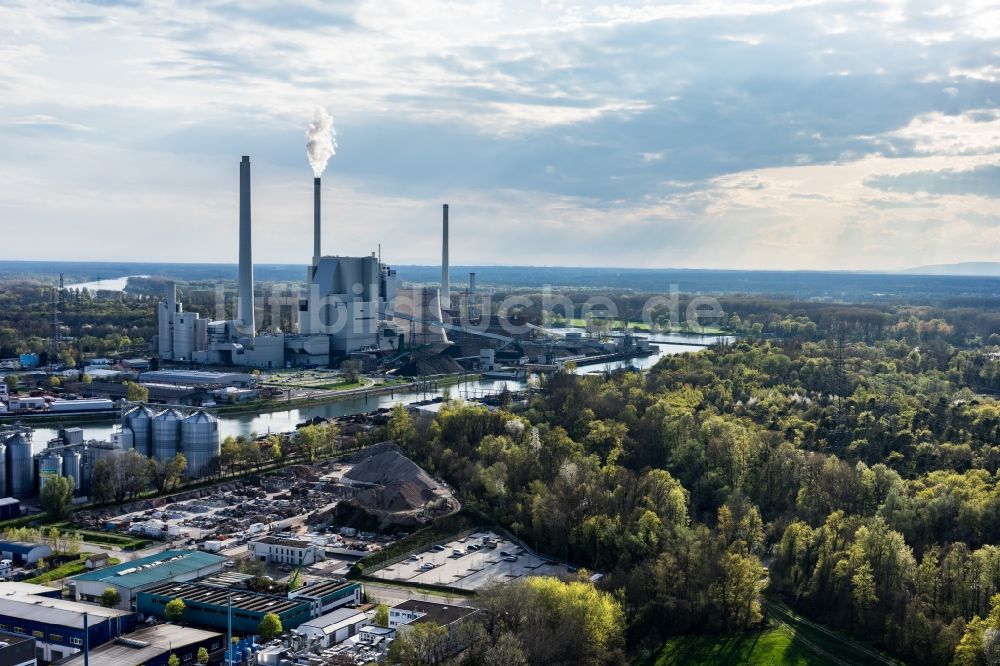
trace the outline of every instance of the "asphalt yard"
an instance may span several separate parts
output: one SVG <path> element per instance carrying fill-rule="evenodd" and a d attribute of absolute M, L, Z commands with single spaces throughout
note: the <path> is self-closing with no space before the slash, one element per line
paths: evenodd
<path fill-rule="evenodd" d="M 477 533 L 463 539 L 441 542 L 407 559 L 372 573 L 383 580 L 446 586 L 470 590 L 478 589 L 493 581 L 508 582 L 526 576 L 537 575 L 560 576 L 569 573 L 568 567 L 560 563 L 549 561 L 529 553 L 514 542 L 486 533 Z M 484 538 L 490 538 L 495 544 L 495 548 L 484 544 Z"/>

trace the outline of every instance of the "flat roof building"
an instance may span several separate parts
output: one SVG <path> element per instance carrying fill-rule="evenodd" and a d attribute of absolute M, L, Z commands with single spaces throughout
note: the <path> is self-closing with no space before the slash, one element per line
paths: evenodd
<path fill-rule="evenodd" d="M 31 637 L 18 635 L 4 632 L 0 632 L 0 666 L 37 666 L 35 640 Z"/>
<path fill-rule="evenodd" d="M 158 370 L 145 372 L 139 375 L 139 381 L 167 384 L 179 384 L 189 386 L 219 386 L 223 385 L 249 387 L 254 383 L 254 378 L 251 374 L 231 372 L 218 372 L 187 370 Z"/>
<path fill-rule="evenodd" d="M 316 641 L 319 647 L 327 648 L 340 643 L 357 634 L 361 628 L 370 622 L 370 617 L 366 612 L 352 608 L 340 608 L 302 624 L 295 630 L 311 641 Z"/>
<path fill-rule="evenodd" d="M 136 624 L 136 618 L 134 613 L 28 593 L 28 588 L 11 586 L 7 583 L 0 583 L 0 631 L 34 638 L 37 658 L 42 661 L 56 661 L 80 651 L 84 643 L 84 626 L 91 647 L 96 647 L 133 630 Z"/>
<path fill-rule="evenodd" d="M 289 598 L 305 600 L 309 602 L 311 610 L 311 617 L 315 618 L 347 605 L 359 605 L 361 601 L 361 586 L 358 582 L 343 580 L 321 580 L 307 583 L 301 587 L 289 593 Z"/>
<path fill-rule="evenodd" d="M 221 630 L 227 627 L 230 598 L 233 632 L 243 635 L 256 634 L 261 620 L 267 613 L 275 613 L 280 619 L 284 630 L 293 629 L 312 618 L 309 601 L 243 591 L 234 591 L 206 585 L 179 582 L 162 584 L 137 593 L 137 610 L 144 615 L 151 615 L 161 619 L 165 618 L 164 610 L 167 603 L 174 599 L 182 599 L 185 605 L 183 620 L 191 624 Z"/>
<path fill-rule="evenodd" d="M 225 557 L 199 551 L 187 550 L 169 550 L 158 554 L 84 573 L 72 578 L 69 584 L 70 591 L 76 600 L 97 601 L 106 588 L 113 587 L 118 590 L 121 597 L 119 608 L 128 610 L 135 607 L 135 595 L 140 591 L 167 582 L 180 582 L 189 581 L 220 572 L 223 568 Z"/>
<path fill-rule="evenodd" d="M 269 536 L 250 542 L 249 547 L 255 559 L 267 562 L 286 564 L 297 567 L 312 565 L 323 557 L 325 547 L 310 541 L 298 539 Z"/>
<path fill-rule="evenodd" d="M 220 658 L 224 649 L 225 636 L 221 633 L 172 624 L 157 624 L 157 625 L 140 629 L 116 641 L 91 650 L 89 656 L 89 666 L 130 666 L 136 664 L 147 666 L 167 666 L 171 654 L 175 654 L 183 665 L 196 663 L 198 649 L 203 647 L 209 652 L 210 660 Z M 83 666 L 85 662 L 82 653 L 60 663 L 60 666 Z"/>

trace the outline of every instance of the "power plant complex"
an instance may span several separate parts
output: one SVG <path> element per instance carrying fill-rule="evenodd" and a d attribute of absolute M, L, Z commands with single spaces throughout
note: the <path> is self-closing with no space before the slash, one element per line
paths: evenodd
<path fill-rule="evenodd" d="M 321 255 L 321 178 L 314 178 L 313 254 L 306 273 L 305 292 L 298 302 L 295 332 L 258 332 L 255 319 L 252 244 L 250 158 L 244 155 L 240 163 L 238 300 L 235 320 L 210 321 L 193 312 L 186 312 L 177 298 L 175 283 L 167 282 L 165 298 L 158 309 L 158 335 L 154 347 L 162 360 L 212 365 L 230 365 L 263 368 L 323 366 L 353 353 L 401 350 L 408 337 L 417 337 L 416 343 L 447 342 L 442 311 L 450 308 L 448 269 L 448 204 L 443 209 L 442 289 L 425 287 L 399 288 L 395 269 L 383 263 L 377 254 L 358 257 Z"/>

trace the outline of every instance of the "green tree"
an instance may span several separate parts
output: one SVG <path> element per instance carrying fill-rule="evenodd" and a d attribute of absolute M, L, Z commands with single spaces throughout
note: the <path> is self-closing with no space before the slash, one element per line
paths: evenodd
<path fill-rule="evenodd" d="M 167 621 L 176 623 L 181 620 L 186 609 L 186 605 L 182 599 L 176 598 L 168 602 L 165 606 L 164 611 L 164 615 Z"/>
<path fill-rule="evenodd" d="M 101 605 L 106 608 L 115 608 L 121 603 L 121 596 L 118 590 L 113 587 L 107 587 L 102 593 L 100 599 Z"/>
<path fill-rule="evenodd" d="M 352 359 L 347 359 L 340 364 L 340 373 L 343 378 L 344 382 L 349 384 L 357 382 L 359 380 L 361 368 L 361 364 L 356 360 Z"/>
<path fill-rule="evenodd" d="M 82 383 L 86 385 L 92 384 L 93 382 L 93 378 L 90 374 L 84 373 L 81 378 Z"/>
<path fill-rule="evenodd" d="M 180 666 L 180 660 L 175 653 L 171 653 L 169 657 L 167 662 L 168 666 Z"/>
<path fill-rule="evenodd" d="M 44 510 L 51 516 L 59 520 L 65 519 L 71 511 L 74 488 L 74 482 L 72 478 L 57 476 L 47 478 L 40 494 L 40 502 Z"/>
<path fill-rule="evenodd" d="M 388 663 L 397 666 L 429 666 L 441 663 L 446 658 L 449 651 L 449 634 L 447 629 L 433 622 L 422 622 L 412 626 L 411 628 L 395 638 L 390 647 L 388 655 Z"/>
<path fill-rule="evenodd" d="M 375 625 L 381 627 L 388 627 L 389 623 L 389 613 L 387 605 L 383 603 L 377 606 L 373 620 Z"/>
<path fill-rule="evenodd" d="M 723 555 L 719 579 L 711 586 L 711 595 L 719 609 L 724 626 L 729 629 L 746 629 L 762 620 L 760 596 L 767 583 L 766 573 L 761 563 L 755 556 L 730 552 Z"/>
<path fill-rule="evenodd" d="M 260 622 L 258 628 L 258 633 L 264 641 L 269 641 L 282 633 L 283 629 L 280 617 L 274 613 L 267 613 Z"/>
<path fill-rule="evenodd" d="M 14 374 L 10 374 L 5 376 L 4 381 L 9 392 L 14 392 L 17 386 L 20 381 L 19 375 Z"/>
<path fill-rule="evenodd" d="M 149 398 L 149 392 L 146 387 L 136 382 L 126 381 L 125 385 L 127 389 L 127 400 L 131 402 L 147 402 Z"/>
<path fill-rule="evenodd" d="M 197 652 L 196 659 L 198 664 L 204 665 L 208 664 L 210 656 L 208 650 L 204 647 L 200 647 Z"/>

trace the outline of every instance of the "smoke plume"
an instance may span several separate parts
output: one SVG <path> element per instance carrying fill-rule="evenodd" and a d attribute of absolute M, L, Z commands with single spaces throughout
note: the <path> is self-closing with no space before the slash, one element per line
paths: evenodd
<path fill-rule="evenodd" d="M 315 177 L 320 177 L 326 167 L 329 160 L 336 152 L 336 134 L 333 124 L 333 119 L 324 108 L 317 106 L 314 110 L 314 115 L 306 133 L 307 142 L 306 146 L 308 159 L 313 170 Z"/>

